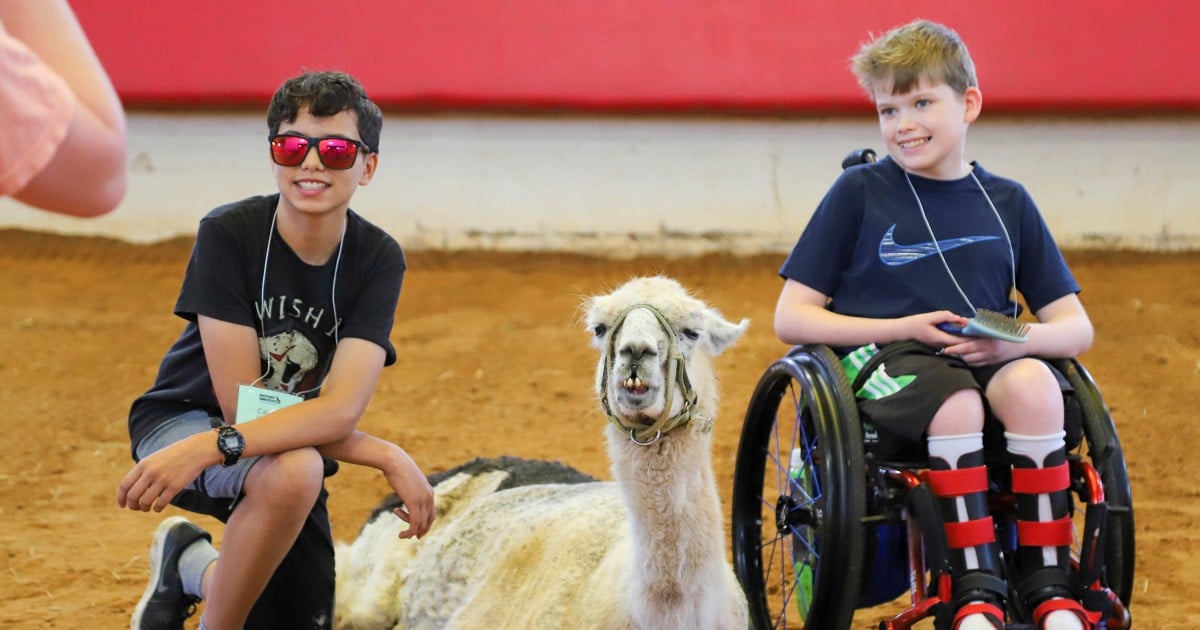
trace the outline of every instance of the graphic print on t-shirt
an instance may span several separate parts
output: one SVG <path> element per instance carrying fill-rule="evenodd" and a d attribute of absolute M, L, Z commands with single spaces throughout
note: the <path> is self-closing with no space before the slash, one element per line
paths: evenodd
<path fill-rule="evenodd" d="M 977 242 L 981 242 L 1000 238 L 997 236 L 976 236 L 947 239 L 907 245 L 897 244 L 892 235 L 897 225 L 893 224 L 882 237 L 878 249 L 880 261 L 889 266 L 900 266 L 938 253 L 939 249 L 943 252 Z"/>
<path fill-rule="evenodd" d="M 301 331 L 291 330 L 272 335 L 265 338 L 260 338 L 260 349 L 262 358 L 266 365 L 266 371 L 261 381 L 261 386 L 265 388 L 289 393 L 304 392 L 316 387 L 316 374 L 314 370 L 320 364 L 317 348 Z"/>

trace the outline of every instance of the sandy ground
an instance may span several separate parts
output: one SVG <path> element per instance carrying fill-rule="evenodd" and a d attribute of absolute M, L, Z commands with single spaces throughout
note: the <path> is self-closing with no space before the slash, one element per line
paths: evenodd
<path fill-rule="evenodd" d="M 5 427 L 0 472 L 0 628 L 116 628 L 125 626 L 148 576 L 147 547 L 160 516 L 119 510 L 115 504 L 116 485 L 131 464 L 125 426 L 128 404 L 151 383 L 160 357 L 181 329 L 181 322 L 170 314 L 190 246 L 186 240 L 146 246 L 0 230 L 0 403 Z M 413 252 L 393 336 L 401 358 L 386 373 L 361 427 L 401 444 L 430 473 L 475 457 L 507 454 L 561 460 L 597 477 L 609 478 L 600 432 L 603 423 L 591 391 L 595 357 L 578 322 L 580 298 L 612 288 L 632 275 L 664 273 L 678 278 L 730 318 L 750 317 L 752 329 L 718 361 L 723 395 L 713 457 L 727 505 L 744 406 L 763 368 L 786 350 L 772 335 L 771 318 L 779 286 L 777 256 L 613 261 L 563 255 Z M 1200 255 L 1068 252 L 1097 331 L 1097 342 L 1083 361 L 1099 383 L 1118 425 L 1133 485 L 1138 544 L 1133 612 L 1137 628 L 1180 628 L 1200 625 L 1198 516 L 1200 436 L 1191 424 L 1200 382 Z M 329 481 L 335 537 L 352 539 L 368 511 L 389 489 L 378 473 L 348 466 Z M 202 518 L 218 538 L 220 524 Z"/>

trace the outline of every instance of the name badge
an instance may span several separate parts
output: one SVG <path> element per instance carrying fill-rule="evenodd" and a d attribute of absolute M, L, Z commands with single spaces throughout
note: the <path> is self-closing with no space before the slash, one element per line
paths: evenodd
<path fill-rule="evenodd" d="M 246 385 L 239 385 L 236 423 L 243 423 L 249 422 L 269 413 L 303 401 L 302 397 L 287 393 Z"/>

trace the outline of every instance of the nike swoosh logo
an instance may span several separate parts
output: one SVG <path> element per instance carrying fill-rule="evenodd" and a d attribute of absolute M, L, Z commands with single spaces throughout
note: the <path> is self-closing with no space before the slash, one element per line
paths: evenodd
<path fill-rule="evenodd" d="M 881 262 L 889 266 L 898 266 L 910 263 L 925 257 L 937 254 L 939 249 L 943 252 L 970 244 L 1000 238 L 996 236 L 981 236 L 963 237 L 908 245 L 902 245 L 895 242 L 893 235 L 896 225 L 892 225 L 881 239 L 878 250 Z"/>

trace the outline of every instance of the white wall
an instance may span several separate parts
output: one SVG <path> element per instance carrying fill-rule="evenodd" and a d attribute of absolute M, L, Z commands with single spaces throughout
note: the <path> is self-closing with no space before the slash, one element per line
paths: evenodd
<path fill-rule="evenodd" d="M 690 254 L 710 251 L 787 252 L 840 167 L 841 157 L 854 147 L 881 145 L 872 118 L 803 120 L 534 117 L 389 116 L 385 119 L 380 170 L 374 181 L 356 195 L 353 207 L 394 234 L 406 248 L 556 249 L 628 256 L 641 253 Z M 983 117 L 970 131 L 967 154 L 990 170 L 1025 183 L 1063 247 L 1129 247 L 1145 249 L 1200 249 L 1200 120 L 1189 118 L 1063 120 Z M 262 113 L 132 113 L 129 119 L 132 172 L 128 196 L 115 213 L 98 219 L 78 220 L 32 211 L 10 200 L 0 200 L 0 225 L 63 233 L 111 236 L 141 243 L 193 233 L 198 219 L 215 205 L 273 189 Z"/>

